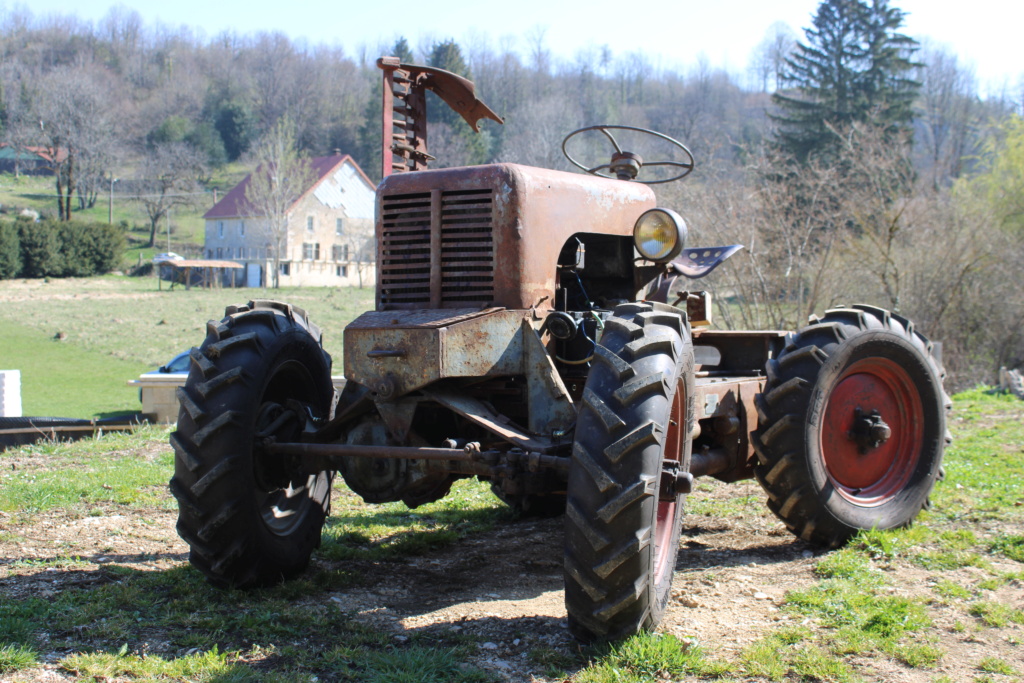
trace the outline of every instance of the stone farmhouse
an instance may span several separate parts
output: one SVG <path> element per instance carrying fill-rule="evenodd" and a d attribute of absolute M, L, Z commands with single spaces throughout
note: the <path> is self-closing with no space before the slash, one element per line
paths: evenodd
<path fill-rule="evenodd" d="M 289 209 L 288 230 L 279 264 L 279 285 L 284 286 L 371 286 L 375 281 L 374 205 L 376 188 L 349 155 L 335 155 L 310 159 L 314 175 L 313 183 Z M 251 174 L 232 189 L 205 214 L 204 258 L 239 262 L 245 266 L 235 285 L 254 287 L 272 285 L 273 241 L 262 217 L 255 213 L 245 197 Z"/>

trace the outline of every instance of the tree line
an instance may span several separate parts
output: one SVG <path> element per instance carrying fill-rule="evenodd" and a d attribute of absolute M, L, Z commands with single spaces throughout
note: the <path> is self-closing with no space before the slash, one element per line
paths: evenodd
<path fill-rule="evenodd" d="M 560 146 L 568 131 L 600 123 L 621 123 L 658 130 L 689 145 L 699 165 L 690 180 L 658 189 L 660 199 L 685 210 L 696 240 L 744 243 L 748 248 L 706 283 L 719 294 L 721 324 L 790 329 L 830 304 L 859 301 L 882 304 L 914 318 L 927 334 L 945 341 L 947 368 L 958 382 L 1024 360 L 1020 329 L 1024 299 L 1002 283 L 1017 281 L 1023 238 L 1019 228 L 1021 128 L 1022 92 L 982 96 L 975 76 L 948 48 L 918 43 L 901 33 L 904 14 L 887 0 L 823 0 L 800 35 L 783 25 L 771 26 L 743 74 L 731 73 L 700 58 L 686 70 L 657 68 L 643 52 L 619 54 L 598 47 L 565 59 L 556 58 L 539 30 L 526 37 L 526 48 L 447 39 L 414 46 L 403 38 L 353 55 L 340 48 L 293 41 L 279 33 L 201 35 L 189 27 L 146 26 L 134 11 L 116 7 L 94 25 L 68 16 L 35 17 L 21 9 L 0 20 L 0 134 L 7 143 L 67 150 L 55 178 L 59 219 L 93 202 L 121 176 L 147 209 L 152 231 L 171 208 L 211 182 L 211 169 L 239 159 L 256 169 L 264 140 L 286 121 L 298 156 L 349 152 L 372 178 L 379 178 L 380 53 L 450 70 L 474 80 L 480 97 L 506 120 L 474 136 L 438 103 L 431 105 L 430 150 L 440 166 L 505 161 L 569 170 Z"/>
<path fill-rule="evenodd" d="M 285 115 L 295 124 L 299 149 L 316 156 L 338 149 L 351 154 L 372 177 L 378 175 L 379 74 L 372 62 L 378 53 L 393 53 L 419 63 L 448 67 L 475 80 L 482 98 L 506 120 L 505 126 L 488 126 L 483 136 L 470 138 L 443 115 L 433 118 L 432 141 L 450 163 L 510 160 L 558 167 L 561 137 L 577 127 L 610 122 L 650 127 L 687 142 L 707 167 L 741 170 L 751 150 L 771 135 L 769 88 L 785 92 L 784 67 L 798 41 L 782 26 L 773 27 L 751 58 L 748 74 L 732 74 L 702 59 L 685 71 L 655 68 L 643 52 L 615 55 L 606 50 L 583 51 L 570 60 L 555 59 L 540 32 L 530 37 L 526 57 L 508 46 L 461 45 L 450 39 L 413 49 L 405 39 L 351 56 L 341 48 L 295 42 L 276 32 L 242 35 L 226 32 L 208 39 L 189 27 L 146 26 L 135 11 L 116 7 L 94 24 L 58 14 L 35 18 L 25 9 L 6 14 L 0 24 L 0 131 L 5 142 L 66 149 L 70 156 L 56 182 L 63 219 L 77 203 L 94 203 L 114 170 L 132 165 L 148 176 L 185 176 L 202 183 L 209 168 L 241 158 Z M 911 76 L 923 84 L 914 102 L 901 105 L 914 113 L 916 167 L 940 185 L 961 175 L 963 163 L 982 145 L 989 122 L 1021 107 L 1009 95 L 981 100 L 973 76 L 942 48 L 921 49 Z"/>

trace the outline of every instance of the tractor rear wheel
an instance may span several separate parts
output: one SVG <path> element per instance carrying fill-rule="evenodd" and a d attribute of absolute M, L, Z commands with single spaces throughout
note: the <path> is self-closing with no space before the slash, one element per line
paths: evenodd
<path fill-rule="evenodd" d="M 178 533 L 190 545 L 190 561 L 214 586 L 243 588 L 267 585 L 292 577 L 306 568 L 313 549 L 319 545 L 321 531 L 329 506 L 332 472 L 312 474 L 292 470 L 287 459 L 265 455 L 259 450 L 259 440 L 270 435 L 280 441 L 296 441 L 308 418 L 328 418 L 333 396 L 330 356 L 323 350 L 319 329 L 309 322 L 303 310 L 279 302 L 255 301 L 246 306 L 230 307 L 223 321 L 209 323 L 207 338 L 199 349 L 193 349 L 191 371 L 184 387 L 177 392 L 181 405 L 178 427 L 170 439 L 175 452 L 175 473 L 169 485 L 179 504 Z"/>
<path fill-rule="evenodd" d="M 827 310 L 825 317 L 791 336 L 782 354 L 769 362 L 767 386 L 756 402 L 760 424 L 752 439 L 758 458 L 754 474 L 769 496 L 768 506 L 797 536 L 815 544 L 836 548 L 861 530 L 894 528 L 908 525 L 928 501 L 928 497 L 941 472 L 941 460 L 948 437 L 945 417 L 951 403 L 942 388 L 943 372 L 931 353 L 932 345 L 906 319 L 872 306 Z"/>
<path fill-rule="evenodd" d="M 694 413 L 693 351 L 689 330 L 681 311 L 662 304 L 627 304 L 618 307 L 606 323 L 582 397 L 567 488 L 565 539 L 565 597 L 571 633 L 582 641 L 617 639 L 658 625 L 669 597 L 681 525 L 684 496 L 676 492 L 675 472 L 688 473 Z"/>

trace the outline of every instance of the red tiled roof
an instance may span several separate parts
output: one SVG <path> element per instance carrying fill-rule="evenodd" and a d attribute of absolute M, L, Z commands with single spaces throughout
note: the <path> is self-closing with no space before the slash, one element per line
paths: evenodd
<path fill-rule="evenodd" d="M 0 147 L 8 147 L 33 154 L 42 159 L 53 164 L 56 155 L 56 162 L 61 163 L 68 158 L 68 151 L 64 148 L 57 148 L 55 154 L 53 148 L 41 146 L 15 146 L 8 143 L 0 143 Z"/>
<path fill-rule="evenodd" d="M 203 219 L 232 218 L 254 217 L 253 209 L 246 200 L 246 189 L 253 174 L 249 174 L 237 185 L 226 194 L 209 210 L 204 214 Z M 309 159 L 309 163 L 315 174 L 315 181 L 296 200 L 295 204 L 302 199 L 332 172 L 346 161 L 350 161 L 365 179 L 366 176 L 355 162 L 348 154 L 344 155 L 334 155 Z M 367 177 L 367 184 L 373 185 Z"/>

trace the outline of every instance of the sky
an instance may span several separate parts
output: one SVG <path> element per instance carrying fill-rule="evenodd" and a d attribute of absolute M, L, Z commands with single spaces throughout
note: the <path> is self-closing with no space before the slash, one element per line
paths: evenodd
<path fill-rule="evenodd" d="M 497 50 L 507 45 L 525 55 L 540 36 L 555 59 L 574 60 L 582 52 L 608 46 L 615 57 L 641 51 L 656 69 L 687 69 L 703 56 L 712 67 L 724 68 L 735 74 L 744 74 L 751 54 L 775 22 L 786 22 L 801 40 L 819 0 L 595 0 L 514 0 L 507 2 L 456 0 L 387 3 L 369 0 L 301 0 L 297 2 L 180 0 L 159 3 L 152 0 L 32 0 L 30 4 L 0 2 L 2 12 L 28 7 L 36 19 L 51 14 L 74 15 L 91 23 L 103 18 L 114 5 L 138 11 L 149 29 L 158 23 L 199 29 L 207 39 L 227 30 L 242 34 L 279 30 L 293 39 L 342 47 L 350 56 L 375 58 L 381 45 L 391 45 L 398 36 L 407 37 L 414 50 L 426 49 L 435 41 L 453 38 L 466 50 L 476 43 Z M 946 47 L 959 57 L 960 65 L 974 68 L 982 92 L 995 93 L 1004 87 L 1019 94 L 1024 76 L 1024 52 L 1020 48 L 1019 32 L 1024 22 L 1024 4 L 1017 0 L 891 0 L 890 4 L 906 11 L 905 34 Z"/>

